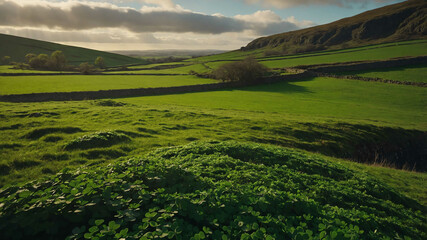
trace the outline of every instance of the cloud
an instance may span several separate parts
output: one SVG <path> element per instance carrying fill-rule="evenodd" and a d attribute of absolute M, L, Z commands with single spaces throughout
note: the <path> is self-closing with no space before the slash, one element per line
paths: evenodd
<path fill-rule="evenodd" d="M 101 29 L 77 31 L 61 31 L 45 29 L 31 28 L 2 27 L 1 27 L 0 28 L 0 32 L 6 34 L 13 35 L 47 41 L 62 42 L 84 42 L 107 43 L 159 43 L 163 42 L 155 37 L 154 37 L 152 33 L 134 33 L 126 31 L 114 29 Z"/>
<path fill-rule="evenodd" d="M 86 30 L 100 28 L 112 28 L 125 29 L 134 33 L 153 32 L 164 32 L 185 33 L 190 32 L 204 34 L 219 34 L 229 32 L 242 32 L 246 30 L 250 30 L 261 35 L 282 32 L 297 29 L 298 25 L 293 22 L 284 20 L 270 11 L 262 11 L 249 15 L 244 16 L 240 15 L 233 18 L 221 16 L 217 14 L 213 15 L 208 15 L 175 8 L 174 10 L 158 10 L 154 11 L 144 10 L 140 11 L 135 9 L 129 8 L 119 7 L 115 5 L 106 3 L 84 2 L 72 1 L 51 3 L 53 2 L 37 1 L 31 2 L 23 1 L 18 3 L 8 0 L 0 1 L 0 26 L 29 27 L 41 27 L 53 29 L 68 30 Z M 144 0 L 164 6 L 173 6 L 173 1 Z"/>
<path fill-rule="evenodd" d="M 251 26 L 247 29 L 251 29 L 254 35 L 270 35 L 284 32 L 298 29 L 302 27 L 314 26 L 314 23 L 310 21 L 300 21 L 296 20 L 293 16 L 286 19 L 283 19 L 271 10 L 265 10 L 263 11 L 258 11 L 253 14 L 247 15 L 238 15 L 234 18 L 247 22 L 246 23 Z"/>
<path fill-rule="evenodd" d="M 304 5 L 333 5 L 341 7 L 351 7 L 355 5 L 359 5 L 363 6 L 371 2 L 382 3 L 392 2 L 395 0 L 243 0 L 246 2 L 250 4 L 261 4 L 267 7 L 286 8 L 287 8 Z"/>
<path fill-rule="evenodd" d="M 149 4 L 153 4 L 164 8 L 175 8 L 175 5 L 172 0 L 141 0 L 141 2 Z"/>

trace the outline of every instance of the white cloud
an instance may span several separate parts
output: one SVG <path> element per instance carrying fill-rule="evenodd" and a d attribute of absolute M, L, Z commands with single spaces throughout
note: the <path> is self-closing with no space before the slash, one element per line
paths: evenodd
<path fill-rule="evenodd" d="M 85 30 L 97 28 L 113 28 L 126 29 L 129 31 L 137 33 L 148 32 L 173 32 L 182 33 L 191 32 L 205 34 L 218 34 L 228 32 L 242 32 L 246 30 L 251 30 L 261 35 L 282 32 L 296 29 L 298 25 L 282 19 L 272 11 L 259 11 L 250 15 L 239 15 L 233 18 L 221 16 L 217 14 L 213 15 L 209 15 L 188 11 L 174 10 L 170 10 L 141 11 L 130 8 L 119 7 L 115 5 L 106 3 L 68 1 L 56 3 L 39 1 L 31 2 L 23 2 L 17 3 L 6 0 L 0 3 L 0 26 L 31 27 L 42 27 L 54 29 L 69 30 Z"/>
<path fill-rule="evenodd" d="M 243 0 L 247 3 L 252 4 L 259 4 L 263 5 L 267 7 L 286 8 L 287 8 L 304 5 L 308 6 L 309 5 L 333 5 L 341 7 L 351 7 L 356 5 L 361 6 L 365 5 L 370 2 L 382 3 L 387 2 L 393 2 L 393 0 Z"/>
<path fill-rule="evenodd" d="M 152 6 L 147 5 L 139 10 L 128 7 L 120 7 L 111 3 L 90 1 L 65 1 L 55 0 L 55 2 L 43 0 L 0 0 L 0 32 L 3 33 L 44 40 L 108 50 L 143 49 L 156 48 L 233 49 L 241 47 L 257 37 L 284 32 L 312 25 L 312 22 L 296 20 L 293 16 L 285 20 L 270 10 L 256 12 L 252 14 L 227 17 L 219 13 L 209 15 L 186 10 L 169 0 L 164 1 L 146 0 L 112 0 L 117 3 L 132 2 L 143 2 Z"/>

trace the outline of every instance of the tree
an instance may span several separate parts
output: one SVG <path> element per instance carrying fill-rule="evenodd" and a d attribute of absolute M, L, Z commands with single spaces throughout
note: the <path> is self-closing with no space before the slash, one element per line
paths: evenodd
<path fill-rule="evenodd" d="M 268 68 L 261 64 L 256 61 L 256 59 L 252 57 L 249 57 L 243 60 L 235 62 L 227 63 L 222 65 L 217 69 L 213 71 L 214 78 L 220 79 L 224 81 L 235 81 L 254 82 L 260 79 L 264 75 L 268 72 Z"/>
<path fill-rule="evenodd" d="M 29 64 L 32 68 L 39 69 L 43 69 L 48 67 L 48 64 L 50 59 L 48 55 L 46 54 L 39 54 L 37 57 L 30 59 Z"/>
<path fill-rule="evenodd" d="M 62 70 L 65 68 L 67 61 L 65 56 L 63 52 L 58 50 L 52 53 L 50 58 L 49 61 L 50 68 L 54 70 Z"/>
<path fill-rule="evenodd" d="M 83 63 L 82 62 L 79 66 L 79 70 L 82 74 L 86 74 L 87 75 L 92 73 L 96 70 L 95 69 L 94 65 L 90 64 L 87 62 Z"/>
<path fill-rule="evenodd" d="M 29 64 L 31 60 L 32 59 L 37 57 L 37 55 L 32 53 L 28 53 L 27 55 L 26 53 L 25 59 L 27 64 Z"/>
<path fill-rule="evenodd" d="M 2 59 L 2 63 L 6 65 L 9 64 L 10 64 L 11 60 L 11 57 L 9 56 L 4 56 Z"/>
<path fill-rule="evenodd" d="M 96 66 L 100 68 L 104 68 L 105 67 L 105 63 L 103 57 L 98 56 L 95 61 L 94 63 L 95 65 Z"/>

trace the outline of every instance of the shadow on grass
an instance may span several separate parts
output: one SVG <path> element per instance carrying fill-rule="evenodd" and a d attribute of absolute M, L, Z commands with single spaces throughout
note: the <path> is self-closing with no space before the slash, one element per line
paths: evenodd
<path fill-rule="evenodd" d="M 294 82 L 283 82 L 267 84 L 260 85 L 241 88 L 237 89 L 240 90 L 259 92 L 264 92 L 281 93 L 285 94 L 294 93 L 313 93 L 306 88 L 307 87 L 299 86 L 292 83 L 297 81 L 292 81 Z M 297 80 L 299 81 L 297 82 L 304 81 L 310 81 L 315 79 L 313 78 L 303 78 L 305 79 Z M 228 89 L 231 90 L 235 90 L 233 89 Z"/>

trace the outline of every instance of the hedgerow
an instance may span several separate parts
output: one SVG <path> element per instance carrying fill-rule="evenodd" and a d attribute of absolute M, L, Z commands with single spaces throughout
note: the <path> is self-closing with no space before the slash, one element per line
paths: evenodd
<path fill-rule="evenodd" d="M 13 187 L 3 190 L 0 194 L 0 239 L 150 239 L 154 238 L 173 239 L 427 239 L 426 208 L 363 173 L 350 170 L 342 166 L 319 157 L 284 148 L 234 142 L 208 143 L 195 142 L 185 146 L 160 149 L 142 157 L 136 157 L 107 166 L 92 168 L 83 168 L 77 171 L 66 170 L 45 181 L 29 183 L 21 187 Z"/>

